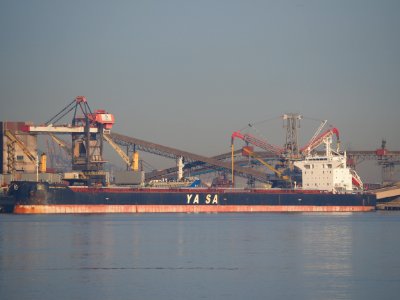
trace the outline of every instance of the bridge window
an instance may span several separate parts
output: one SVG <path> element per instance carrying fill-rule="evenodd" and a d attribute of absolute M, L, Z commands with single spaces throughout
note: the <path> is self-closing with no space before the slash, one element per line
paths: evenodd
<path fill-rule="evenodd" d="M 22 155 L 17 155 L 16 158 L 17 161 L 23 161 L 24 160 L 24 156 Z"/>

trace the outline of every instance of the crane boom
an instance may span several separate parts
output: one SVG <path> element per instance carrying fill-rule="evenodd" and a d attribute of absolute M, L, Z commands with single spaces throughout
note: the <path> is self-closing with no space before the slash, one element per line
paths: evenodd
<path fill-rule="evenodd" d="M 34 126 L 28 125 L 25 131 L 32 133 L 53 133 L 60 134 L 85 133 L 85 127 L 83 126 L 73 126 L 63 125 L 55 126 L 51 125 L 43 126 Z M 98 133 L 99 131 L 97 127 L 90 127 L 89 130 L 90 133 Z"/>
<path fill-rule="evenodd" d="M 284 149 L 266 142 L 252 135 L 247 133 L 243 134 L 239 131 L 237 131 L 232 134 L 232 143 L 234 138 L 239 138 L 248 143 L 278 155 L 281 155 Z"/>
<path fill-rule="evenodd" d="M 311 151 L 315 149 L 323 143 L 325 138 L 330 137 L 334 135 L 336 135 L 337 141 L 339 141 L 339 130 L 336 128 L 331 128 L 326 131 L 318 136 L 313 140 L 311 141 L 305 146 L 301 149 L 301 153 L 306 156 L 311 153 Z"/>
<path fill-rule="evenodd" d="M 243 152 L 245 152 L 249 155 L 253 157 L 258 161 L 265 166 L 270 170 L 275 173 L 275 175 L 281 179 L 288 181 L 290 181 L 289 177 L 285 175 L 284 175 L 278 170 L 271 165 L 266 162 L 259 156 L 254 152 L 247 147 L 243 147 Z"/>
<path fill-rule="evenodd" d="M 323 120 L 318 128 L 312 137 L 307 144 L 307 145 L 312 144 L 317 137 L 320 133 L 325 125 L 326 125 L 327 121 L 328 120 Z"/>
<path fill-rule="evenodd" d="M 128 156 L 112 139 L 108 134 L 103 134 L 103 137 L 117 153 L 125 162 L 132 170 L 134 167 L 131 160 L 130 160 Z"/>

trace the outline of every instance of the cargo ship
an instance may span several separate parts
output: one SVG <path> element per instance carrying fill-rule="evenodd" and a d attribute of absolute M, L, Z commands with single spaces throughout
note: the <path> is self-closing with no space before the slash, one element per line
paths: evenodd
<path fill-rule="evenodd" d="M 237 131 L 232 134 L 232 155 L 230 163 L 127 137 L 111 132 L 115 117 L 104 110 L 91 111 L 84 96 L 79 96 L 46 123 L 38 126 L 28 124 L 23 127 L 27 144 L 38 134 L 47 134 L 56 139 L 58 144 L 66 149 L 71 157 L 72 171 L 63 173 L 62 182 L 52 182 L 46 179 L 39 179 L 41 175 L 46 175 L 46 161 L 45 157 L 39 161 L 37 153 L 31 153 L 36 147 L 27 147 L 9 127 L 4 126 L 3 144 L 6 145 L 7 167 L 10 174 L 15 174 L 19 161 L 23 162 L 24 155 L 28 157 L 32 166 L 36 166 L 36 179 L 12 180 L 0 200 L 0 208 L 6 211 L 21 214 L 70 213 L 154 213 L 275 212 L 353 212 L 374 210 L 376 205 L 376 195 L 363 191 L 362 182 L 356 172 L 347 166 L 346 153 L 331 149 L 332 136 L 336 135 L 338 143 L 339 131 L 335 128 L 331 128 L 322 134 L 318 135 L 326 121 L 303 149 L 297 149 L 297 140 L 287 141 L 285 149 L 271 145 L 251 135 Z M 146 149 L 156 149 L 155 153 L 168 153 L 168 157 L 177 159 L 177 178 L 174 182 L 168 179 L 144 181 L 143 172 L 138 170 L 138 156 L 136 146 Z M 224 186 L 204 187 L 197 178 L 185 178 L 183 174 L 184 158 L 213 166 L 217 170 L 231 171 L 230 183 Z M 104 169 L 103 144 L 106 140 L 125 162 L 130 171 L 117 180 L 110 180 L 110 174 Z M 271 180 L 267 173 L 235 165 L 233 142 L 235 138 L 241 139 L 247 144 L 243 148 L 245 155 L 251 156 L 274 173 L 275 179 Z M 286 161 L 286 170 L 295 170 L 295 174 L 285 174 L 263 161 L 249 144 L 273 153 Z M 260 180 L 267 184 L 260 188 L 252 187 L 236 188 L 233 174 L 245 174 L 250 181 Z M 283 116 L 289 121 L 287 128 L 293 130 L 297 128 L 296 121 L 300 115 L 292 114 Z M 55 124 L 70 111 L 75 111 L 71 124 Z M 66 146 L 66 142 L 55 138 L 54 134 L 67 134 L 71 136 L 72 145 Z M 114 141 L 121 141 L 124 146 L 133 145 L 132 159 Z M 24 151 L 14 161 L 16 145 Z M 315 151 L 321 144 L 325 144 L 325 154 Z M 82 114 L 78 117 L 79 108 Z M 292 133 L 288 136 L 297 136 Z"/>
<path fill-rule="evenodd" d="M 295 162 L 295 166 L 302 171 L 302 184 L 291 189 L 277 188 L 203 188 L 198 185 L 199 181 L 194 179 L 192 184 L 186 182 L 179 188 L 176 182 L 155 186 L 80 186 L 57 184 L 52 184 L 47 182 L 17 181 L 11 182 L 8 189 L 8 197 L 12 197 L 16 200 L 12 213 L 23 214 L 113 213 L 197 213 L 242 212 L 362 212 L 375 210 L 376 202 L 376 195 L 360 190 L 355 190 L 353 184 L 358 180 L 354 172 L 346 166 L 346 155 L 331 155 L 324 156 L 310 156 L 303 160 Z"/>
<path fill-rule="evenodd" d="M 375 210 L 376 200 L 375 195 L 366 193 L 335 193 L 317 190 L 247 189 L 219 189 L 185 188 L 174 189 L 158 188 L 91 187 L 65 186 L 46 183 L 24 181 L 24 182 L 11 182 L 9 193 L 15 200 L 13 213 L 24 214 L 111 213 L 197 213 L 242 212 L 361 212 Z"/>

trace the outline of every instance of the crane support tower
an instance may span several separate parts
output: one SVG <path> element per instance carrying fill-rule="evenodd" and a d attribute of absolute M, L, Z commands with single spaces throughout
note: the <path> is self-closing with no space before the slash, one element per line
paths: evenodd
<path fill-rule="evenodd" d="M 70 134 L 72 138 L 72 145 L 71 149 L 72 157 L 72 171 L 78 172 L 79 178 L 89 184 L 105 183 L 106 177 L 104 170 L 103 150 L 104 133 L 109 133 L 114 123 L 114 116 L 108 113 L 104 110 L 98 110 L 92 111 L 85 97 L 79 95 L 69 104 L 58 113 L 50 119 L 44 125 L 36 126 L 27 126 L 26 130 L 30 133 L 63 134 Z M 56 124 L 70 112 L 73 112 L 72 124 Z"/>
<path fill-rule="evenodd" d="M 284 122 L 284 126 L 286 129 L 286 141 L 284 147 L 284 152 L 286 157 L 292 159 L 298 159 L 300 156 L 298 142 L 298 133 L 297 129 L 300 128 L 300 120 L 302 119 L 302 115 L 295 113 L 287 113 L 289 114 L 284 114 L 282 117 L 285 123 Z"/>

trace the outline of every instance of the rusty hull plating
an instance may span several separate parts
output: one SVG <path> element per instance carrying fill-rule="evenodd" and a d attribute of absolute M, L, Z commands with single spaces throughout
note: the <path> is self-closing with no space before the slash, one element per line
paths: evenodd
<path fill-rule="evenodd" d="M 232 212 L 361 212 L 375 210 L 376 196 L 368 193 L 347 193 L 341 194 L 317 191 L 279 190 L 245 190 L 192 188 L 178 189 L 155 189 L 110 187 L 106 188 L 82 187 L 54 185 L 46 183 L 28 182 L 12 182 L 9 192 L 15 199 L 14 213 L 23 214 L 33 214 L 102 213 L 209 213 Z"/>

